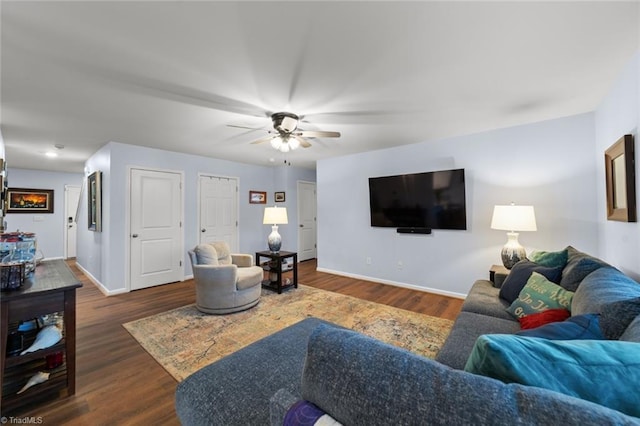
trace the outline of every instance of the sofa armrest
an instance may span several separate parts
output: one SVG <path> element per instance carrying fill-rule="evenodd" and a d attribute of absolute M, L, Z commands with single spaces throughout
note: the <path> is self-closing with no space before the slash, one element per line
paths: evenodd
<path fill-rule="evenodd" d="M 269 402 L 270 410 L 270 424 L 273 426 L 282 426 L 287 412 L 291 406 L 301 399 L 293 395 L 286 389 L 280 389 L 271 397 Z"/>
<path fill-rule="evenodd" d="M 249 267 L 254 266 L 254 259 L 252 255 L 248 254 L 231 254 L 232 260 L 232 264 L 236 265 L 239 267 Z"/>
<path fill-rule="evenodd" d="M 310 336 L 301 385 L 302 398 L 312 402 L 342 424 L 357 424 L 378 425 L 419 423 L 434 425 L 469 424 L 554 424 L 573 425 L 596 424 L 637 424 L 637 419 L 593 403 L 548 390 L 515 384 L 505 384 L 497 380 L 452 369 L 443 365 L 352 331 L 326 327 L 321 325 Z"/>

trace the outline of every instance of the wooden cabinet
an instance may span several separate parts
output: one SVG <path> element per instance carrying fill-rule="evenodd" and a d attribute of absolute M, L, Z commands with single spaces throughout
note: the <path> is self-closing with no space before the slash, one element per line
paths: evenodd
<path fill-rule="evenodd" d="M 0 327 L 1 331 L 0 378 L 2 415 L 5 416 L 28 404 L 33 404 L 44 399 L 54 398 L 64 394 L 68 396 L 75 394 L 76 341 L 76 289 L 82 285 L 63 260 L 54 260 L 41 263 L 27 279 L 21 289 L 0 293 L 1 310 Z M 44 315 L 57 313 L 61 315 L 63 323 L 63 339 L 53 346 L 23 355 L 7 356 L 7 343 L 10 332 L 17 330 L 21 321 L 29 321 Z M 49 380 L 30 388 L 20 395 L 16 394 L 31 377 L 39 371 L 50 372 Z M 62 365 L 51 370 L 47 369 L 46 360 L 47 356 L 62 353 L 63 359 Z M 38 331 L 24 332 L 23 348 L 29 347 Z"/>
<path fill-rule="evenodd" d="M 297 252 L 292 252 L 282 251 L 275 253 L 268 251 L 256 252 L 256 264 L 260 266 L 271 275 L 272 273 L 276 276 L 272 279 L 262 280 L 262 287 L 265 288 L 276 291 L 281 294 L 283 290 L 293 287 L 298 288 L 297 259 Z M 283 283 L 283 273 L 288 271 L 293 270 L 293 281 L 287 283 Z M 290 266 L 288 263 L 283 267 L 284 260 L 291 258 L 293 263 Z M 262 257 L 270 259 L 269 261 L 261 262 Z"/>

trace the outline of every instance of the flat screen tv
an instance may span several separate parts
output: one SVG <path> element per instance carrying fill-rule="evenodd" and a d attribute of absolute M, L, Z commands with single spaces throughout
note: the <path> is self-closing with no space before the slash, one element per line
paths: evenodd
<path fill-rule="evenodd" d="M 376 227 L 417 228 L 460 230 L 466 230 L 465 169 L 448 170 L 391 176 L 373 177 L 369 179 L 371 226 Z"/>

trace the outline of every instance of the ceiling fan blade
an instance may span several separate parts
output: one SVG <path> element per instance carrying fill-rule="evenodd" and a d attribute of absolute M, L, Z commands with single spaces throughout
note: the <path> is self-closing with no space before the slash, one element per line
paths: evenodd
<path fill-rule="evenodd" d="M 258 144 L 263 143 L 269 141 L 275 137 L 273 135 L 269 135 L 258 139 L 251 142 L 250 144 Z"/>
<path fill-rule="evenodd" d="M 308 141 L 299 136 L 295 135 L 294 134 L 295 139 L 299 142 L 301 147 L 306 148 L 308 148 L 312 146 Z"/>
<path fill-rule="evenodd" d="M 295 135 L 297 136 L 301 136 L 309 138 L 333 138 L 342 136 L 340 132 L 330 131 L 316 131 L 306 130 L 308 131 L 304 131 L 296 132 Z"/>
<path fill-rule="evenodd" d="M 227 127 L 239 128 L 243 129 L 258 130 L 262 130 L 265 128 L 261 127 L 253 127 L 243 126 L 239 125 L 227 124 Z"/>

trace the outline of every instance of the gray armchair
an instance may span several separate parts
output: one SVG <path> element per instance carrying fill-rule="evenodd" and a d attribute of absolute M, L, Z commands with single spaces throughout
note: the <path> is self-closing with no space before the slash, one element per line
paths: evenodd
<path fill-rule="evenodd" d="M 210 244 L 201 244 L 188 252 L 191 261 L 196 288 L 196 308 L 202 312 L 212 314 L 226 314 L 248 309 L 256 305 L 259 301 L 261 293 L 261 284 L 263 277 L 263 269 L 255 265 L 253 257 L 248 254 L 231 254 L 227 242 L 215 242 Z"/>

